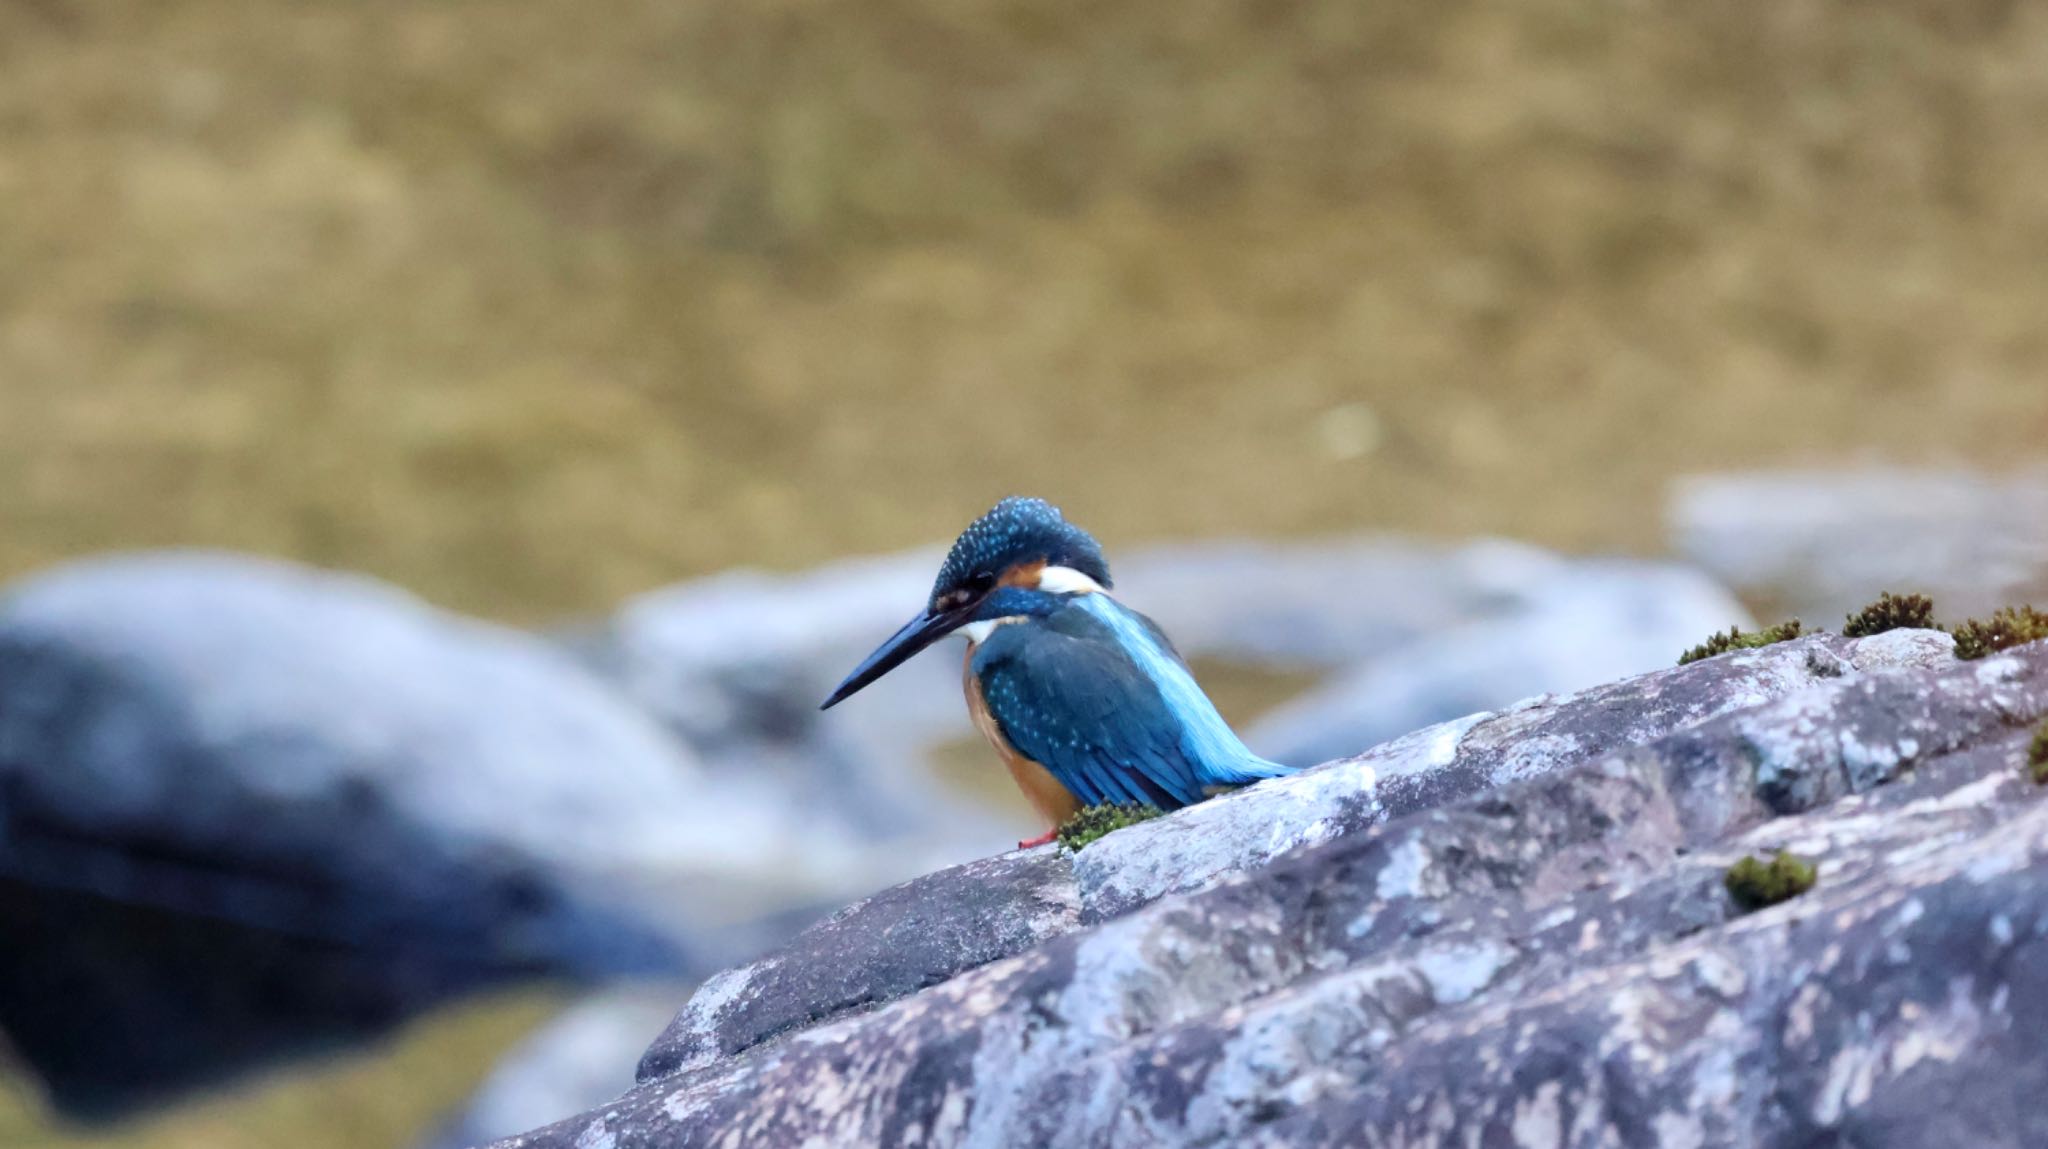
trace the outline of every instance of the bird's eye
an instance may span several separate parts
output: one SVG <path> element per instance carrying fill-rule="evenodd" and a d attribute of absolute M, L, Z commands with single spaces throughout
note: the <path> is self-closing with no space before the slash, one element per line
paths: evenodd
<path fill-rule="evenodd" d="M 995 574 L 988 572 L 978 572 L 969 578 L 966 585 L 968 590 L 976 595 L 985 594 L 994 588 L 997 580 Z"/>

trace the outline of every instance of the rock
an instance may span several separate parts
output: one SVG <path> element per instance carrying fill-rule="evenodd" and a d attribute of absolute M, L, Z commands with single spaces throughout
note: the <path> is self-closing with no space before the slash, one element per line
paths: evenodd
<path fill-rule="evenodd" d="M 0 1027 L 60 1105 L 77 1113 L 119 1109 L 294 1049 L 376 1030 L 454 993 L 507 977 L 679 974 L 734 960 L 774 935 L 738 929 L 762 910 L 807 897 L 787 832 L 773 814 L 705 791 L 694 760 L 667 732 L 545 641 L 444 613 L 374 582 L 265 561 L 200 553 L 82 563 L 20 584 L 0 599 L 0 937 Z"/>
<path fill-rule="evenodd" d="M 877 1008 L 837 1014 L 734 1053 L 690 1061 L 583 1115 L 499 1144 L 505 1149 L 771 1144 L 1036 1146 L 1614 1144 L 1721 1146 L 1820 1144 L 2027 1146 L 2048 1135 L 2033 1099 L 2048 1068 L 2048 808 L 2022 768 L 2034 726 L 2048 713 L 2048 643 L 1970 664 L 1939 657 L 1939 636 L 1895 633 L 1858 644 L 1823 638 L 1660 672 L 1658 685 L 1580 699 L 1579 728 L 1615 698 L 1660 698 L 1664 714 L 1695 713 L 1691 723 L 1651 723 L 1608 753 L 1561 753 L 1541 741 L 1564 718 L 1541 714 L 1526 747 L 1493 719 L 1499 756 L 1476 791 L 1426 784 L 1442 763 L 1379 783 L 1384 820 L 1271 857 L 1218 881 L 1049 938 Z M 1743 916 L 1720 885 L 1739 858 L 1782 848 L 1816 862 L 1819 884 L 1791 902 Z M 1787 683 L 1749 696 L 1684 697 L 1740 665 Z M 1271 784 L 1103 839 L 1225 811 L 1248 821 L 1271 810 L 1252 799 Z"/>
<path fill-rule="evenodd" d="M 430 1143 L 433 1149 L 465 1149 L 593 1107 L 621 1094 L 633 1083 L 635 1066 L 649 1040 L 669 1020 L 678 987 L 656 983 L 619 985 L 593 994 L 562 1013 L 509 1053 L 475 1094 L 464 1113 Z"/>
<path fill-rule="evenodd" d="M 1050 846 L 928 875 L 854 906 L 774 954 L 708 981 L 646 1057 L 640 1072 L 645 1079 L 692 1067 L 838 1015 L 891 1001 L 1090 921 L 1113 917 L 1170 893 L 1193 889 L 1270 862 L 1290 850 L 1363 831 L 1378 822 L 1645 741 L 1704 719 L 1826 681 L 1854 668 L 1947 664 L 1952 643 L 1944 634 L 1901 632 L 1857 642 L 1822 636 L 1666 671 L 1561 699 L 1538 699 L 1501 714 L 1475 716 L 1418 732 L 1352 759 L 1260 786 L 1100 839 L 1071 860 Z"/>
<path fill-rule="evenodd" d="M 1997 477 L 1963 471 L 1868 468 L 1842 471 L 1782 471 L 1693 477 L 1675 486 L 1668 513 L 1673 546 L 1690 561 L 1749 596 L 1814 625 L 1839 628 L 1844 617 L 1888 591 L 1929 593 L 1935 597 L 1945 621 L 1957 621 L 2021 602 L 2048 602 L 2048 470 Z"/>
<path fill-rule="evenodd" d="M 963 972 L 1074 929 L 1080 913 L 1067 858 L 1050 847 L 961 866 L 906 883 L 858 903 L 811 928 L 772 955 L 710 978 L 656 1041 L 639 1065 L 638 1077 L 647 1079 L 705 1065 L 830 1018 L 907 996 Z"/>
<path fill-rule="evenodd" d="M 1679 653 L 1727 626 L 1753 624 L 1741 605 L 1717 584 L 1692 569 L 1666 564 L 1625 561 L 1549 561 L 1525 560 L 1519 607 L 1498 617 L 1463 622 L 1364 657 L 1333 681 L 1273 712 L 1247 733 L 1248 742 L 1267 757 L 1298 766 L 1344 756 L 1428 724 L 1540 694 L 1574 691 L 1675 664 Z"/>
<path fill-rule="evenodd" d="M 1087 919 L 1110 918 L 1167 894 L 1198 888 L 1222 876 L 1259 866 L 1295 849 L 1337 839 L 1386 820 L 1427 809 L 1655 739 L 1713 717 L 1789 694 L 1853 671 L 1952 664 L 1952 640 L 1937 632 L 1897 632 L 1857 642 L 1824 635 L 1664 670 L 1559 698 L 1536 697 L 1496 714 L 1477 715 L 1432 727 L 1351 758 L 1206 802 L 1171 819 L 1155 820 L 1109 836 L 1083 850 L 1074 862 Z"/>

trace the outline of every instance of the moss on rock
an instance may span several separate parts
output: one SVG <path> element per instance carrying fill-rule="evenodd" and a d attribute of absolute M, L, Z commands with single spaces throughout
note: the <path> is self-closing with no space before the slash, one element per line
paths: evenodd
<path fill-rule="evenodd" d="M 1980 659 L 2010 648 L 2042 639 L 2048 639 L 2048 613 L 2029 605 L 1999 609 L 1989 620 L 1969 620 L 1954 628 L 1957 657 L 1966 660 Z"/>
<path fill-rule="evenodd" d="M 1842 632 L 1845 637 L 1856 638 L 1873 636 L 1901 629 L 1935 629 L 1934 613 L 1935 605 L 1931 598 L 1920 594 L 1896 595 L 1886 591 L 1876 602 L 1849 616 Z"/>
<path fill-rule="evenodd" d="M 1816 882 L 1816 869 L 1812 864 L 1792 854 L 1780 851 L 1767 862 L 1754 857 L 1746 857 L 1730 868 L 1724 879 L 1726 889 L 1738 906 L 1746 913 L 1781 903 L 1809 891 Z"/>
<path fill-rule="evenodd" d="M 1082 809 L 1060 826 L 1057 835 L 1058 842 L 1067 850 L 1077 852 L 1110 832 L 1159 817 L 1164 813 L 1154 806 L 1130 804 L 1105 804 Z"/>
<path fill-rule="evenodd" d="M 2035 782 L 2041 784 L 2048 784 L 2048 722 L 2044 722 L 2036 731 L 2028 751 L 2028 763 L 2031 774 Z"/>
<path fill-rule="evenodd" d="M 1680 666 L 1737 650 L 1758 648 L 1799 638 L 1804 631 L 1803 625 L 1797 618 L 1757 632 L 1744 632 L 1738 627 L 1731 627 L 1727 632 L 1714 634 L 1704 643 L 1684 653 L 1678 661 Z"/>

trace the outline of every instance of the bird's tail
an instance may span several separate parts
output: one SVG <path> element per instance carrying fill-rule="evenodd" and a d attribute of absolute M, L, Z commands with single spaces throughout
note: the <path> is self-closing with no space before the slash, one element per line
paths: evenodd
<path fill-rule="evenodd" d="M 1238 788 L 1266 779 L 1290 775 L 1299 769 L 1248 755 L 1242 761 L 1222 770 L 1215 771 L 1204 790 L 1210 795 Z"/>

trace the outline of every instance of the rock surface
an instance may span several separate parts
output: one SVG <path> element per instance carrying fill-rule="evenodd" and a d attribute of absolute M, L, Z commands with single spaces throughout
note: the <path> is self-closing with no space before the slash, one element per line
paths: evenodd
<path fill-rule="evenodd" d="M 1290 851 L 1339 838 L 1386 821 L 1659 738 L 1675 730 L 1839 677 L 1848 671 L 1943 665 L 1953 661 L 1951 639 L 1933 632 L 1897 632 L 1860 642 L 1820 635 L 1686 667 L 1672 668 L 1558 698 L 1534 697 L 1499 713 L 1475 715 L 1419 731 L 1359 755 L 1202 804 L 1173 817 L 1131 827 L 1083 851 L 1074 862 L 1086 916 L 1095 921 L 1270 861 Z"/>
<path fill-rule="evenodd" d="M 1081 923 L 1111 918 L 1168 893 L 1192 889 L 1266 863 L 1291 850 L 1353 834 L 1385 820 L 1648 740 L 1714 716 L 1834 679 L 1849 669 L 1946 665 L 1952 644 L 1941 634 L 1907 632 L 1856 642 L 1821 636 L 1629 680 L 1559 699 L 1537 698 L 1499 714 L 1477 715 L 1417 732 L 1351 759 L 1263 785 L 1109 835 L 1072 858 L 1050 847 L 930 875 L 842 911 L 828 935 L 806 935 L 778 953 L 713 979 L 650 1051 L 642 1075 L 653 1076 L 747 1049 L 767 1037 L 907 994 Z M 925 917 L 951 924 L 909 953 L 842 944 L 843 938 L 923 938 Z M 1040 928 L 1018 935 L 1014 918 L 1022 907 L 1072 904 L 1074 914 L 1028 915 Z M 818 995 L 814 987 L 828 979 L 843 987 L 836 995 Z M 1023 942 L 1014 948 L 990 945 L 1013 937 Z"/>
<path fill-rule="evenodd" d="M 642 1059 L 638 1077 L 647 1079 L 701 1066 L 829 1018 L 892 1001 L 939 983 L 961 971 L 1011 955 L 1072 930 L 1079 922 L 1079 904 L 1067 858 L 1048 847 L 960 866 L 906 883 L 864 900 L 804 932 L 784 948 L 753 963 L 718 974 L 703 985 Z"/>
<path fill-rule="evenodd" d="M 2033 728 L 2048 712 L 2048 643 L 1958 664 L 1939 634 L 1902 632 L 1857 642 L 1825 637 L 1734 655 L 1423 732 L 1380 750 L 1108 836 L 1076 857 L 1076 921 L 1054 912 L 1008 957 L 954 946 L 920 990 L 872 958 L 844 963 L 819 995 L 801 973 L 833 948 L 818 937 L 714 983 L 657 1044 L 640 1087 L 582 1116 L 500 1143 L 503 1149 L 626 1149 L 767 1144 L 953 1146 L 1401 1145 L 2040 1145 L 2048 1124 L 2033 1100 L 2048 1077 L 2048 809 L 2023 767 Z M 947 899 L 950 882 L 986 889 L 1000 867 L 1036 867 L 1057 905 L 1058 865 L 1033 852 L 990 861 L 975 875 L 933 874 L 884 913 L 853 906 L 834 925 L 850 937 L 866 913 L 885 923 L 920 902 L 926 930 L 957 905 L 956 937 L 974 934 L 1003 914 L 984 895 Z M 1720 884 L 1731 863 L 1786 848 L 1818 863 L 1818 886 L 1785 904 L 1742 916 Z"/>
<path fill-rule="evenodd" d="M 0 1029 L 61 1105 L 76 1112 L 119 1108 L 301 1046 L 374 1030 L 458 991 L 508 976 L 685 974 L 743 957 L 706 939 L 735 936 L 759 904 L 788 905 L 789 840 L 771 814 L 703 793 L 698 763 L 661 727 L 545 641 L 449 615 L 372 581 L 239 557 L 174 554 L 100 561 L 50 572 L 0 596 L 0 938 Z"/>

